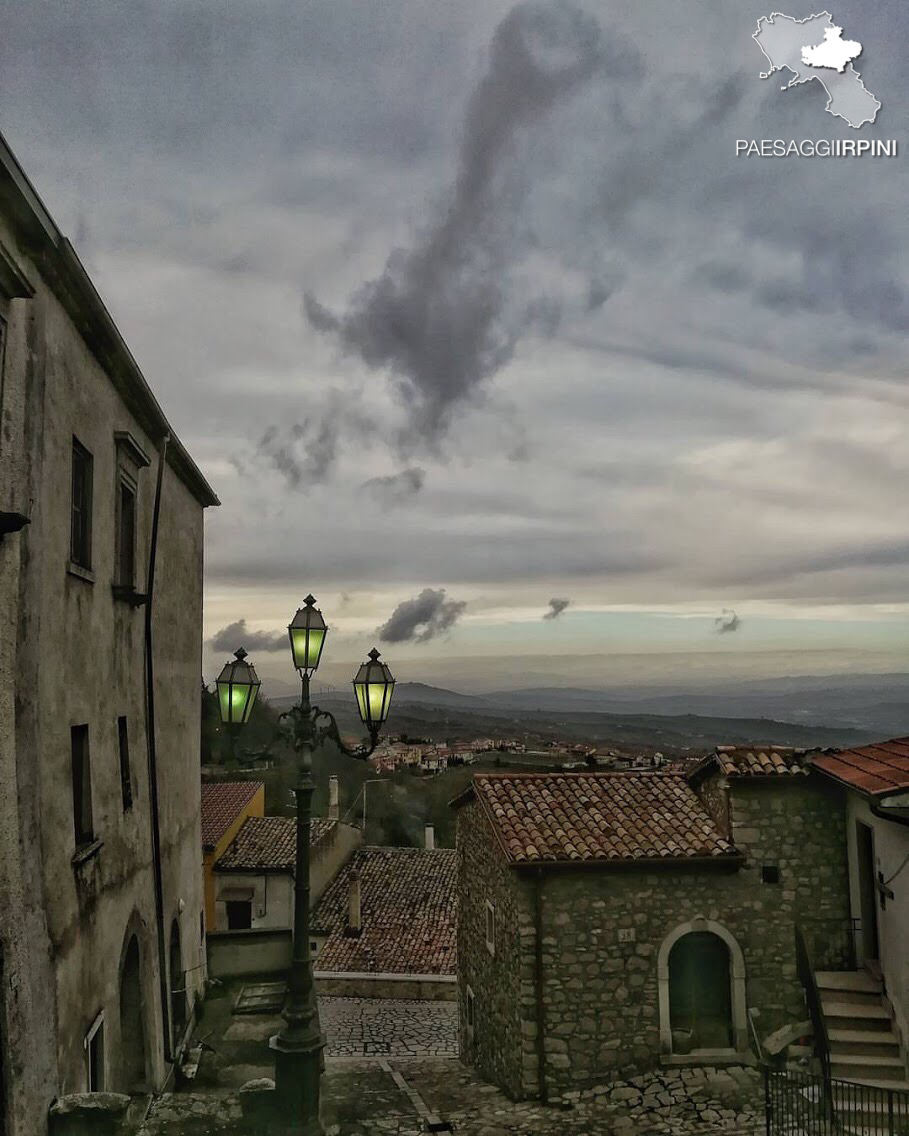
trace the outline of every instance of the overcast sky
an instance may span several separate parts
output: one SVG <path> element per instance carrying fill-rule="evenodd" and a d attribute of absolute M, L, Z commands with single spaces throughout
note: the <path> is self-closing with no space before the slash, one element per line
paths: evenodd
<path fill-rule="evenodd" d="M 291 677 L 280 632 L 310 589 L 335 632 L 330 656 L 345 667 L 375 641 L 404 677 L 435 676 L 446 657 L 664 651 L 742 654 L 805 650 L 806 673 L 827 659 L 908 662 L 909 260 L 906 4 L 836 3 L 833 19 L 865 47 L 855 66 L 882 104 L 876 123 L 856 131 L 829 114 L 818 82 L 781 92 L 788 75 L 759 79 L 767 64 L 751 36 L 770 5 L 705 0 L 516 5 L 495 0 L 240 0 L 0 1 L 0 127 L 89 269 L 176 429 L 224 502 L 207 516 L 206 673 L 221 664 L 230 635 L 243 636 L 261 671 Z M 735 139 L 896 138 L 903 152 L 896 159 L 736 159 Z"/>

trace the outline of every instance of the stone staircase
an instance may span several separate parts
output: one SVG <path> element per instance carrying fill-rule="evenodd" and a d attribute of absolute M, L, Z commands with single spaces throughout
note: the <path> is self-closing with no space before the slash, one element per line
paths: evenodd
<path fill-rule="evenodd" d="M 866 1087 L 873 1092 L 862 1094 L 843 1086 L 834 1088 L 835 1107 L 846 1132 L 858 1136 L 883 1136 L 894 1131 L 909 1131 L 909 1096 L 896 1096 L 899 1129 L 890 1127 L 890 1108 L 887 1089 L 909 1094 L 909 1081 L 900 1055 L 899 1040 L 893 1030 L 889 1012 L 883 1002 L 881 980 L 864 971 L 820 972 L 815 974 L 830 1043 L 831 1076 L 835 1079 Z"/>

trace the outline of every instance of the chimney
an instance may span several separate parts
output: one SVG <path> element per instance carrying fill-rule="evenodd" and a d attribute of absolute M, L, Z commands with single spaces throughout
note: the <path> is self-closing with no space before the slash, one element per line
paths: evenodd
<path fill-rule="evenodd" d="M 346 935 L 350 937 L 357 937 L 361 934 L 362 924 L 361 893 L 361 881 L 358 873 L 353 872 L 350 878 Z"/>
<path fill-rule="evenodd" d="M 339 777 L 333 774 L 329 779 L 329 797 L 328 820 L 339 820 Z"/>
<path fill-rule="evenodd" d="M 431 824 L 425 824 L 425 848 L 428 850 L 435 850 L 435 843 L 434 826 Z"/>

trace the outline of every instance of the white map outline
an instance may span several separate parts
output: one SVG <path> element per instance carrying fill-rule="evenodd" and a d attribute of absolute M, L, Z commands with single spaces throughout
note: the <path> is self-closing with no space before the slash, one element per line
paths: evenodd
<path fill-rule="evenodd" d="M 873 118 L 864 121 L 855 126 L 848 118 L 836 111 L 829 110 L 835 98 L 819 73 L 815 73 L 816 69 L 810 64 L 804 65 L 812 68 L 812 73 L 806 77 L 801 76 L 796 72 L 791 80 L 779 89 L 785 91 L 791 87 L 805 83 L 815 78 L 821 85 L 829 97 L 824 110 L 835 117 L 839 117 L 853 129 L 859 129 L 867 122 L 874 123 L 883 103 L 866 88 L 859 72 L 849 62 L 861 88 L 878 104 Z M 766 23 L 773 24 L 777 15 L 796 24 L 805 24 L 812 20 L 826 16 L 833 24 L 835 21 L 832 12 L 825 10 L 820 12 L 811 14 L 800 20 L 780 11 L 773 12 L 768 16 L 759 17 L 757 31 L 751 35 L 770 66 L 770 71 L 759 73 L 761 79 L 769 79 L 775 72 L 785 69 L 776 65 L 760 43 L 759 37 L 762 32 L 762 25 Z"/>

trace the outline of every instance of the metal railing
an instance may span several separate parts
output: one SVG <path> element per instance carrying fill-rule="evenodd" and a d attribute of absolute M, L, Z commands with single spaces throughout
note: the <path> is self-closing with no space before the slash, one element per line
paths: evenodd
<path fill-rule="evenodd" d="M 804 918 L 800 922 L 810 956 L 816 969 L 838 971 L 856 969 L 856 941 L 860 926 L 859 919 L 848 917 L 839 918 Z"/>
<path fill-rule="evenodd" d="M 773 1068 L 764 1065 L 764 1083 L 766 1136 L 849 1136 L 853 1134 L 872 1133 L 876 1136 L 909 1136 L 909 1092 L 901 1090 L 837 1080 L 830 1081 L 821 1076 L 807 1072 Z"/>
<path fill-rule="evenodd" d="M 818 987 L 810 955 L 802 926 L 798 922 L 795 926 L 795 940 L 797 975 L 803 987 L 808 1014 L 812 1025 L 815 1055 L 819 1062 L 823 1079 L 829 1084 L 831 1073 L 829 1039 Z"/>

